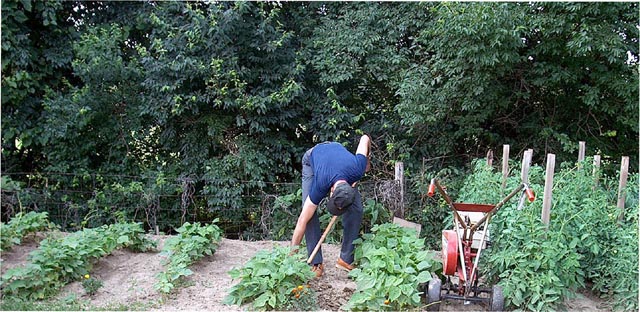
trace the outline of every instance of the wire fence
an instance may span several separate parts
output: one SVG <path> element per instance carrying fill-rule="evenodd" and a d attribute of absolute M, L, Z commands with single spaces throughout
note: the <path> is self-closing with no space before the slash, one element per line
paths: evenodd
<path fill-rule="evenodd" d="M 199 222 L 208 223 L 217 218 L 227 237 L 250 239 L 280 239 L 290 235 L 287 230 L 295 225 L 302 202 L 300 182 L 240 181 L 230 179 L 209 179 L 200 177 L 152 175 L 139 176 L 60 173 L 3 173 L 2 202 L 2 218 L 4 223 L 19 211 L 47 211 L 50 219 L 65 231 L 72 231 L 87 227 L 94 227 L 123 220 L 141 222 L 150 233 L 172 233 L 185 222 Z M 398 182 L 392 180 L 368 181 L 360 182 L 359 189 L 365 199 L 381 204 L 393 214 L 394 210 L 402 206 Z"/>

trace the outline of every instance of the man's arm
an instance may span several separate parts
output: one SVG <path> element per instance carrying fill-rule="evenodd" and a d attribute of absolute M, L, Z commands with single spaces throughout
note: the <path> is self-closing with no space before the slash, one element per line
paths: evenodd
<path fill-rule="evenodd" d="M 370 162 L 369 158 L 370 152 L 370 147 L 371 143 L 370 138 L 368 135 L 363 135 L 360 140 L 358 147 L 356 151 L 356 154 L 361 154 L 367 157 L 367 165 L 365 171 L 367 173 L 370 169 Z"/>
<path fill-rule="evenodd" d="M 300 244 L 305 232 L 308 221 L 310 220 L 317 208 L 317 206 L 311 201 L 309 196 L 306 197 L 302 210 L 297 221 L 296 226 L 294 230 L 291 242 L 291 248 L 297 249 Z"/>

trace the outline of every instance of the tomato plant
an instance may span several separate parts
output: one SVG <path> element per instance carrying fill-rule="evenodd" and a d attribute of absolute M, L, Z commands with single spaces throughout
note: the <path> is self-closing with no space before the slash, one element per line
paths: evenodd
<path fill-rule="evenodd" d="M 615 207 L 617 188 L 617 177 L 602 177 L 596 187 L 592 161 L 588 159 L 580 164 L 564 163 L 555 171 L 550 222 L 548 227 L 541 222 L 542 201 L 538 200 L 521 210 L 516 210 L 517 200 L 504 206 L 494 217 L 490 226 L 492 246 L 481 260 L 481 267 L 489 282 L 500 284 L 503 288 L 506 303 L 512 307 L 535 311 L 539 311 L 561 306 L 564 299 L 573 296 L 576 291 L 592 284 L 592 289 L 611 299 L 613 308 L 637 310 L 638 306 L 638 203 L 632 199 L 637 198 L 638 174 L 631 174 L 627 189 L 630 199 L 624 220 L 618 222 L 619 209 Z M 490 169 L 482 161 L 477 161 L 472 174 L 465 179 L 459 201 L 482 203 L 496 203 L 501 197 L 501 174 Z M 530 185 L 542 200 L 543 194 L 543 167 L 533 165 L 530 169 Z M 507 180 L 507 191 L 520 183 L 520 176 L 513 176 Z"/>

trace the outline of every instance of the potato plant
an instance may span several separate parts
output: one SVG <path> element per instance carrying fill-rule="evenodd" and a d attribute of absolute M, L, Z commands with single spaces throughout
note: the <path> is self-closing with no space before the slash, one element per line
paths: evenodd
<path fill-rule="evenodd" d="M 421 305 L 419 286 L 431 280 L 431 273 L 439 270 L 441 266 L 425 248 L 424 239 L 417 239 L 415 230 L 388 223 L 374 226 L 369 234 L 364 234 L 361 239 L 355 240 L 357 245 L 355 255 L 358 267 L 350 272 L 350 276 L 354 278 L 357 286 L 356 290 L 347 304 L 346 309 L 362 311 L 375 310 L 387 310 L 396 311 L 416 308 Z"/>
<path fill-rule="evenodd" d="M 48 221 L 48 212 L 38 212 L 32 211 L 25 214 L 22 212 L 17 213 L 8 223 L 0 223 L 0 251 L 9 250 L 12 246 L 21 244 L 22 238 L 29 234 L 54 228 L 55 226 Z"/>
<path fill-rule="evenodd" d="M 241 280 L 232 287 L 224 302 L 230 305 L 241 305 L 253 301 L 252 308 L 258 310 L 313 310 L 317 305 L 315 294 L 310 288 L 306 286 L 315 275 L 304 261 L 304 255 L 300 252 L 290 255 L 290 248 L 275 246 L 272 251 L 263 250 L 259 252 L 241 268 L 228 271 L 233 280 Z"/>
<path fill-rule="evenodd" d="M 162 253 L 168 257 L 164 260 L 165 270 L 157 275 L 158 281 L 155 285 L 156 289 L 164 293 L 168 293 L 174 288 L 177 281 L 183 276 L 187 276 L 193 273 L 188 267 L 200 259 L 205 255 L 212 255 L 217 249 L 223 233 L 215 223 L 219 220 L 215 219 L 212 224 L 204 226 L 197 222 L 192 224 L 188 222 L 177 229 L 178 235 L 174 236 L 167 240 Z"/>
<path fill-rule="evenodd" d="M 90 271 L 93 261 L 111 253 L 114 249 L 126 247 L 138 251 L 145 251 L 155 247 L 155 241 L 148 240 L 144 235 L 144 231 L 139 223 L 119 223 L 75 232 L 63 237 L 56 237 L 50 236 L 41 242 L 39 248 L 29 254 L 29 262 L 26 266 L 10 269 L 2 277 L 2 291 L 5 296 L 15 297 L 32 300 L 46 298 L 54 294 L 67 283 L 75 280 L 79 280 Z"/>

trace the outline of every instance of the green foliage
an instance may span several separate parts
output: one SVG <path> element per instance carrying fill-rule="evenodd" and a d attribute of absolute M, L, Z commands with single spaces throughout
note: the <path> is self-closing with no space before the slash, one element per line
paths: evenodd
<path fill-rule="evenodd" d="M 95 295 L 98 289 L 99 289 L 103 286 L 103 282 L 95 277 L 91 277 L 88 273 L 83 278 L 81 283 L 86 293 L 91 296 Z"/>
<path fill-rule="evenodd" d="M 386 223 L 390 221 L 392 216 L 390 210 L 388 209 L 382 204 L 370 198 L 364 199 L 363 208 L 364 210 L 362 226 L 363 229 L 370 229 L 376 225 L 380 225 Z"/>
<path fill-rule="evenodd" d="M 163 254 L 167 257 L 164 262 L 166 269 L 157 274 L 158 281 L 155 285 L 154 288 L 164 293 L 169 293 L 175 286 L 176 282 L 183 276 L 188 276 L 194 273 L 188 267 L 206 255 L 211 256 L 217 249 L 223 233 L 215 223 L 219 221 L 216 218 L 213 223 L 203 227 L 200 223 L 192 224 L 188 222 L 176 230 L 179 234 L 168 239 L 163 248 Z"/>
<path fill-rule="evenodd" d="M 358 267 L 350 272 L 349 276 L 353 277 L 357 285 L 356 292 L 352 295 L 345 309 L 362 311 L 375 310 L 389 310 L 393 311 L 404 310 L 419 307 L 421 303 L 419 287 L 430 280 L 433 272 L 439 271 L 438 262 L 434 259 L 434 254 L 429 254 L 425 249 L 424 240 L 416 238 L 416 230 L 404 228 L 396 224 L 388 223 L 371 228 L 372 233 L 365 234 L 353 243 L 357 245 L 355 252 L 355 257 Z"/>
<path fill-rule="evenodd" d="M 134 169 L 136 173 L 144 166 L 145 148 L 136 143 L 136 133 L 141 132 L 138 116 L 141 99 L 141 90 L 140 86 L 142 70 L 138 58 L 130 58 L 126 56 L 125 41 L 130 40 L 127 27 L 113 24 L 103 26 L 89 27 L 73 45 L 74 57 L 72 64 L 75 77 L 82 82 L 80 86 L 70 86 L 68 92 L 49 95 L 44 103 L 46 131 L 41 139 L 56 148 L 44 150 L 50 162 L 47 169 L 53 171 L 66 172 L 71 168 L 99 169 L 104 172 L 124 172 Z"/>
<path fill-rule="evenodd" d="M 432 16 L 415 37 L 417 61 L 405 68 L 405 76 L 397 91 L 400 97 L 396 110 L 412 131 L 419 131 L 423 140 L 421 145 L 434 151 L 436 155 L 480 154 L 485 147 L 494 147 L 504 143 L 518 142 L 539 150 L 552 150 L 561 158 L 572 154 L 576 148 L 568 143 L 582 140 L 614 158 L 637 151 L 637 101 L 638 65 L 636 20 L 637 4 L 621 4 L 617 5 L 574 3 L 439 3 L 431 9 Z M 513 131 L 515 124 L 520 131 Z M 619 149 L 621 143 L 627 147 Z"/>
<path fill-rule="evenodd" d="M 592 160 L 588 159 L 579 165 L 563 163 L 554 175 L 553 203 L 549 227 L 545 226 L 540 219 L 543 180 L 541 167 L 533 166 L 530 170 L 530 184 L 539 197 L 534 203 L 525 205 L 524 210 L 516 210 L 517 200 L 513 200 L 502 208 L 492 220 L 490 227 L 492 246 L 481 261 L 487 281 L 499 283 L 503 287 L 506 303 L 512 307 L 536 311 L 546 310 L 561 305 L 564 299 L 573 296 L 576 290 L 584 288 L 588 280 L 593 284 L 593 289 L 612 300 L 614 309 L 637 309 L 638 276 L 637 215 L 638 205 L 631 200 L 625 221 L 617 222 L 619 211 L 615 206 L 617 177 L 603 177 L 590 166 Z M 459 201 L 467 202 L 496 203 L 500 196 L 519 184 L 519 177 L 509 177 L 506 190 L 500 190 L 501 173 L 492 171 L 481 161 L 476 161 L 473 173 L 466 178 Z M 631 175 L 628 191 L 637 189 L 637 175 Z M 600 176 L 599 184 L 595 184 L 595 176 Z M 631 191 L 632 199 L 638 191 Z"/>
<path fill-rule="evenodd" d="M 229 275 L 235 280 L 240 279 L 239 283 L 233 286 L 225 299 L 225 304 L 234 305 L 241 305 L 248 302 L 253 302 L 252 308 L 259 310 L 278 310 L 303 308 L 296 301 L 294 289 L 307 284 L 315 275 L 303 260 L 304 256 L 301 252 L 290 255 L 290 248 L 275 246 L 271 251 L 261 250 L 241 268 L 229 271 Z M 311 309 L 316 306 L 315 297 L 312 292 L 308 295 L 315 299 L 309 300 L 314 303 L 307 306 L 303 309 Z"/>
<path fill-rule="evenodd" d="M 71 311 L 92 310 L 97 310 L 93 308 L 87 308 L 86 305 L 79 301 L 76 295 L 71 295 L 64 298 L 53 298 L 48 300 L 40 301 L 26 300 L 13 297 L 5 297 L 0 303 L 0 310 L 5 311 Z"/>
<path fill-rule="evenodd" d="M 575 290 L 584 286 L 584 271 L 581 267 L 579 261 L 583 257 L 574 251 L 580 239 L 569 233 L 565 233 L 552 231 L 546 232 L 545 227 L 539 220 L 539 210 L 534 206 L 526 208 L 530 211 L 538 211 L 538 213 L 515 213 L 505 216 L 507 222 L 514 222 L 510 227 L 499 234 L 488 256 L 487 276 L 500 278 L 499 283 L 503 288 L 506 303 L 515 307 L 538 311 L 545 310 L 561 303 L 563 299 L 570 296 Z M 497 235 L 492 235 L 493 240 Z"/>
<path fill-rule="evenodd" d="M 74 42 L 78 35 L 69 14 L 76 5 L 71 2 L 54 2 L 9 0 L 2 3 L 2 78 L 1 84 L 2 102 L 2 151 L 3 171 L 29 172 L 48 166 L 42 154 L 47 130 L 44 120 L 43 103 L 47 94 L 65 90 L 69 80 L 73 80 L 73 72 L 71 68 L 72 51 L 60 42 Z"/>
<path fill-rule="evenodd" d="M 39 213 L 32 211 L 25 214 L 21 212 L 17 214 L 7 223 L 0 223 L 0 251 L 5 251 L 9 249 L 14 245 L 20 245 L 22 238 L 29 234 L 52 229 L 56 226 L 49 222 L 47 212 L 41 212 Z"/>
<path fill-rule="evenodd" d="M 292 298 L 286 308 L 291 311 L 313 311 L 318 310 L 318 306 L 317 297 L 315 293 L 312 288 L 308 285 L 300 285 L 293 289 L 292 288 L 291 294 Z"/>
<path fill-rule="evenodd" d="M 139 251 L 144 251 L 155 247 L 155 242 L 146 238 L 139 224 L 131 223 L 120 223 L 93 229 L 86 229 L 61 237 L 49 237 L 41 242 L 39 248 L 29 254 L 27 266 L 10 269 L 2 276 L 2 289 L 4 296 L 28 299 L 44 299 L 54 294 L 63 286 L 69 282 L 80 279 L 89 272 L 94 260 L 109 254 L 115 249 L 124 247 Z"/>
<path fill-rule="evenodd" d="M 448 167 L 462 171 L 468 160 L 506 143 L 519 149 L 524 146 L 556 153 L 560 160 L 576 151 L 574 141 L 585 140 L 588 147 L 614 159 L 631 154 L 632 171 L 637 169 L 638 63 L 637 3 L 576 3 L 286 2 L 103 2 L 7 0 L 2 4 L 2 173 L 40 192 L 28 200 L 24 207 L 46 207 L 51 197 L 63 197 L 54 191 L 77 189 L 88 177 L 162 175 L 168 180 L 186 177 L 205 180 L 193 186 L 197 198 L 194 221 L 219 217 L 221 227 L 237 236 L 269 232 L 248 220 L 248 209 L 262 205 L 263 194 L 290 194 L 278 185 L 299 179 L 299 158 L 306 149 L 323 140 L 340 141 L 353 151 L 359 135 L 367 132 L 375 140 L 370 177 L 387 180 L 395 161 L 404 160 L 408 179 L 422 163 L 432 173 Z M 164 187 L 143 184 L 147 198 L 135 201 L 135 192 L 110 197 L 112 183 L 98 183 L 66 197 L 63 208 L 79 212 L 74 217 L 49 215 L 65 228 L 78 229 L 146 215 L 148 228 L 172 229 L 183 223 L 180 204 L 157 193 Z M 423 200 L 409 218 L 433 226 L 441 220 L 440 206 Z M 2 201 L 5 215 L 11 215 L 12 200 Z M 117 214 L 110 214 L 110 202 L 124 206 Z M 434 219 L 424 220 L 421 210 L 437 213 Z M 66 175 L 48 181 L 54 172 Z M 129 181 L 117 181 L 126 189 Z"/>
<path fill-rule="evenodd" d="M 300 213 L 301 205 L 302 189 L 298 187 L 295 192 L 290 193 L 276 197 L 270 210 L 266 213 L 263 211 L 260 217 L 260 223 L 267 223 L 266 226 L 268 230 L 266 235 L 261 235 L 263 239 L 280 241 L 290 239 L 290 236 L 296 226 L 294 221 Z M 264 234 L 264 227 L 263 228 L 263 234 Z"/>

